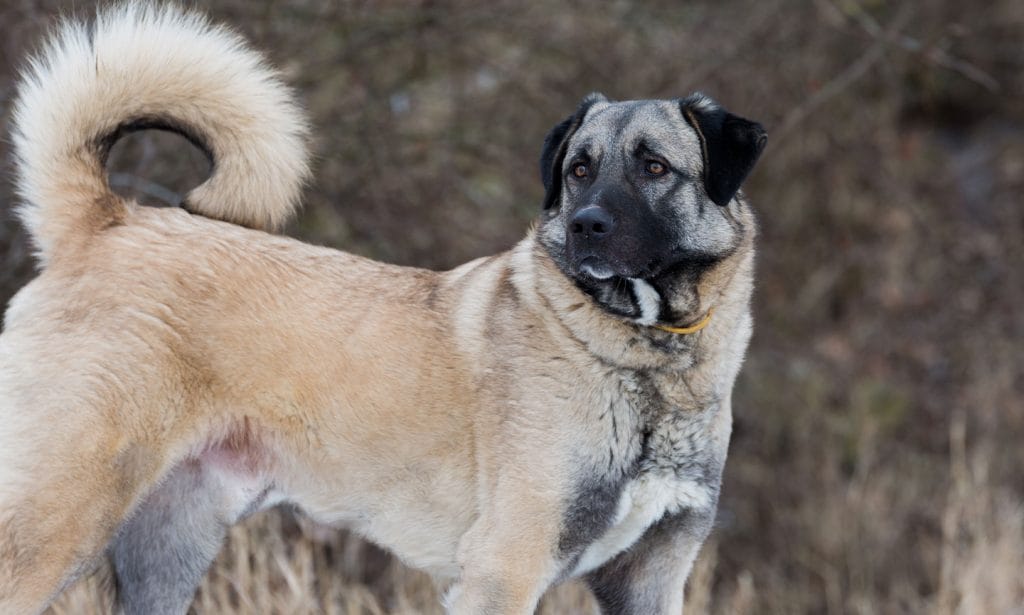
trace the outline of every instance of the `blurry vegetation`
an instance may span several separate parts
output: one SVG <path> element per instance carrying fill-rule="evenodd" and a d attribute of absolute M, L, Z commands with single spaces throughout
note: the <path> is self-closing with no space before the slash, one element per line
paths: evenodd
<path fill-rule="evenodd" d="M 592 89 L 616 98 L 679 97 L 699 88 L 769 128 L 769 147 L 746 189 L 761 218 L 756 334 L 736 395 L 736 422 L 718 524 L 691 580 L 690 603 L 696 612 L 805 613 L 1020 613 L 1024 599 L 1024 160 L 1024 4 L 1017 0 L 987 2 L 847 0 L 665 3 L 633 2 L 358 2 L 222 0 L 208 6 L 215 18 L 233 24 L 269 55 L 301 93 L 316 125 L 317 176 L 290 235 L 394 262 L 442 269 L 513 245 L 537 211 L 541 195 L 536 162 L 543 136 Z M 272 512 L 237 530 L 196 605 L 199 612 L 438 612 L 434 589 L 425 579 L 357 540 Z M 204 167 L 174 143 L 145 138 L 126 144 L 113 164 L 118 186 L 151 202 L 200 180 Z M 0 7 L 5 34 L 0 44 L 0 122 L 7 123 L 16 67 L 67 3 L 10 0 Z M 33 275 L 24 234 L 8 215 L 0 224 L 0 303 Z M 570 586 L 549 601 L 548 612 L 586 612 L 589 598 Z M 85 584 L 62 601 L 63 612 L 83 612 L 95 587 Z M 10 185 L 4 183 L 2 202 L 13 205 Z"/>

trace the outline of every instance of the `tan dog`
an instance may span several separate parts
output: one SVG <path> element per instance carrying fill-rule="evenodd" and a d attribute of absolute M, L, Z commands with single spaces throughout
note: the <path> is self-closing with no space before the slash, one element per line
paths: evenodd
<path fill-rule="evenodd" d="M 584 576 L 609 613 L 679 613 L 688 571 L 712 524 L 731 425 L 731 392 L 751 331 L 750 301 L 755 227 L 751 211 L 737 191 L 765 143 L 760 126 L 729 114 L 707 98 L 613 103 L 594 95 L 548 136 L 541 164 L 547 195 L 539 226 L 512 250 L 441 273 L 387 265 L 265 233 L 292 214 L 306 170 L 305 123 L 290 93 L 236 35 L 176 9 L 128 5 L 101 14 L 93 28 L 68 23 L 29 68 L 15 109 L 15 135 L 23 219 L 36 242 L 42 273 L 11 301 L 0 341 L 0 613 L 38 613 L 63 588 L 108 555 L 116 571 L 119 609 L 131 613 L 184 613 L 230 525 L 252 511 L 286 500 L 323 523 L 351 528 L 451 586 L 445 599 L 452 614 L 531 614 L 544 590 L 564 579 Z M 215 171 L 178 209 L 150 209 L 116 196 L 107 185 L 103 164 L 109 147 L 125 130 L 155 126 L 184 133 L 211 154 Z"/>

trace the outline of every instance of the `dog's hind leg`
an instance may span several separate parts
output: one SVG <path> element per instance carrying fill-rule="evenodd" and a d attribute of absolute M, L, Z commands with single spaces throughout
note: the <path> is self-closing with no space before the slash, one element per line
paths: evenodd
<path fill-rule="evenodd" d="M 241 517 L 258 507 L 267 496 L 267 489 L 253 479 L 226 471 L 200 457 L 182 462 L 143 503 L 119 531 L 108 551 L 116 574 L 118 611 L 126 615 L 174 615 L 185 613 L 206 571 L 219 551 L 229 527 Z"/>
<path fill-rule="evenodd" d="M 182 408 L 196 406 L 180 392 L 180 375 L 163 376 L 167 363 L 127 334 L 115 339 L 116 327 L 102 327 L 103 336 L 71 329 L 66 325 L 45 325 L 45 310 L 38 309 L 34 320 L 14 323 L 0 338 L 0 613 L 38 613 L 65 587 L 94 568 L 120 527 L 201 440 L 200 411 L 187 415 Z M 145 405 L 153 399 L 165 400 L 162 405 Z"/>
<path fill-rule="evenodd" d="M 63 589 L 94 568 L 115 531 L 145 493 L 166 470 L 161 466 L 166 453 L 141 444 L 111 441 L 85 429 L 78 420 L 68 420 L 63 426 L 44 422 L 36 426 L 34 435 L 24 440 L 35 449 L 14 459 L 2 454 L 0 489 L 0 613 L 38 613 Z M 10 444 L 11 440 L 0 437 L 0 446 Z"/>
<path fill-rule="evenodd" d="M 38 613 L 56 594 L 94 566 L 117 526 L 161 474 L 165 452 L 153 444 L 133 441 L 118 434 L 118 426 L 106 419 L 105 409 L 118 400 L 104 392 L 85 394 L 83 381 L 60 380 L 55 369 L 36 369 L 37 379 L 20 377 L 31 370 L 26 359 L 20 367 L 10 360 L 0 339 L 0 613 Z"/>
<path fill-rule="evenodd" d="M 108 442 L 90 440 L 88 432 L 75 429 L 80 443 L 74 447 L 67 437 L 54 437 L 51 446 L 24 456 L 17 465 L 4 467 L 5 479 L 0 487 L 0 613 L 37 613 L 63 589 L 94 567 L 120 522 L 130 511 L 141 494 L 160 475 L 160 454 L 143 450 L 132 445 L 107 448 Z M 39 425 L 40 435 L 60 429 L 71 431 L 66 427 Z M 44 440 L 37 437 L 32 441 L 44 447 Z"/>

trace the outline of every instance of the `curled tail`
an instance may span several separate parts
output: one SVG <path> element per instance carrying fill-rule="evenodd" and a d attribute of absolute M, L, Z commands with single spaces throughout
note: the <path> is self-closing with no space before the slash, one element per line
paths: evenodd
<path fill-rule="evenodd" d="M 297 207 L 300 188 L 308 174 L 306 143 L 309 128 L 291 92 L 264 61 L 237 33 L 209 23 L 204 16 L 172 6 L 132 2 L 101 11 L 92 26 L 65 21 L 24 72 L 14 110 L 13 138 L 19 195 L 24 200 L 19 212 L 44 263 L 65 245 L 73 245 L 123 218 L 131 204 L 110 191 L 104 166 L 109 149 L 123 132 L 146 128 L 161 128 L 183 134 L 207 152 L 213 160 L 213 175 L 187 195 L 185 203 L 191 212 L 255 228 L 271 229 L 283 223 Z"/>

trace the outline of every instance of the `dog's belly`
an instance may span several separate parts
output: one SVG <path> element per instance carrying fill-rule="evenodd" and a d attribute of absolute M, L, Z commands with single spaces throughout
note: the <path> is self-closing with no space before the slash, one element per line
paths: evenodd
<path fill-rule="evenodd" d="M 441 503 L 423 498 L 416 500 L 392 493 L 363 497 L 342 497 L 326 506 L 299 501 L 295 501 L 309 517 L 321 524 L 354 532 L 395 555 L 407 565 L 425 572 L 438 579 L 457 578 L 459 570 L 456 560 L 457 544 L 469 525 L 459 510 L 452 510 Z"/>
<path fill-rule="evenodd" d="M 398 556 L 405 564 L 424 571 L 436 578 L 450 579 L 458 576 L 459 572 L 456 556 L 458 541 L 463 532 L 437 515 L 436 511 L 426 510 L 408 510 L 375 515 L 370 521 L 356 530 L 373 542 L 382 546 Z"/>
<path fill-rule="evenodd" d="M 578 576 L 594 570 L 637 542 L 650 526 L 666 515 L 674 514 L 686 509 L 706 509 L 714 505 L 712 494 L 709 488 L 691 479 L 678 477 L 673 471 L 653 471 L 639 477 L 627 484 L 621 493 L 611 525 L 598 539 L 586 547 L 571 575 Z"/>

